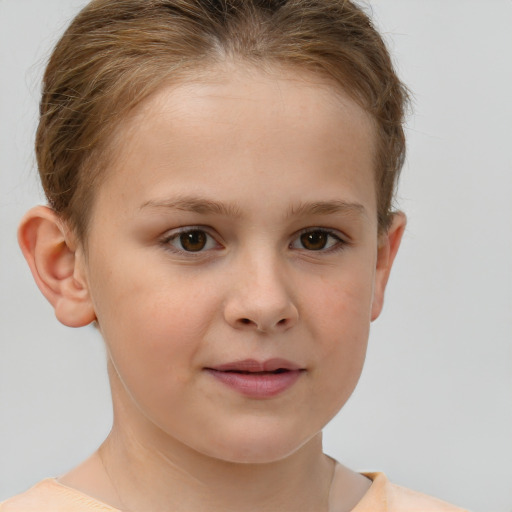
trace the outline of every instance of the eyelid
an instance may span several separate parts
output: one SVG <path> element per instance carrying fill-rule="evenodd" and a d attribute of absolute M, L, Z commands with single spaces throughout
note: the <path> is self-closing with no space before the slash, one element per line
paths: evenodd
<path fill-rule="evenodd" d="M 310 253 L 324 253 L 335 252 L 343 249 L 350 244 L 349 238 L 337 229 L 329 228 L 318 226 L 313 226 L 302 229 L 295 234 L 289 245 L 291 249 L 295 241 L 298 241 L 303 234 L 315 232 L 322 232 L 337 240 L 337 242 L 331 246 L 323 249 L 313 250 L 304 248 L 298 249 Z"/>
<path fill-rule="evenodd" d="M 167 231 L 160 239 L 160 244 L 164 246 L 164 248 L 178 255 L 185 255 L 188 257 L 198 257 L 203 256 L 211 250 L 217 250 L 223 247 L 216 237 L 211 234 L 211 229 L 205 226 L 201 226 L 184 226 Z M 188 251 L 178 248 L 171 244 L 171 242 L 177 239 L 181 235 L 185 233 L 193 232 L 198 231 L 204 232 L 207 237 L 215 242 L 216 247 L 205 248 L 199 251 Z"/>
<path fill-rule="evenodd" d="M 224 245 L 218 241 L 219 236 L 211 234 L 212 229 L 206 226 L 196 225 L 184 226 L 167 231 L 160 239 L 160 244 L 167 250 L 175 254 L 182 255 L 189 257 L 203 257 L 213 250 L 218 250 L 224 248 Z M 297 249 L 305 252 L 323 254 L 342 250 L 347 246 L 352 244 L 348 236 L 336 229 L 317 226 L 312 226 L 300 230 L 294 234 L 289 244 L 289 248 L 294 249 L 293 245 L 298 241 L 303 234 L 314 232 L 323 232 L 337 241 L 330 247 L 316 250 L 308 249 L 303 247 Z M 196 251 L 188 251 L 174 246 L 170 243 L 177 239 L 181 234 L 197 231 L 204 232 L 207 237 L 215 242 L 215 247 L 211 247 Z"/>

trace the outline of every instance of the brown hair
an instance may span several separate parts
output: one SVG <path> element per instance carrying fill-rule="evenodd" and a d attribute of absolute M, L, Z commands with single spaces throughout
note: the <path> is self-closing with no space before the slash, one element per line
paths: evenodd
<path fill-rule="evenodd" d="M 391 203 L 396 183 L 405 155 L 403 124 L 407 93 L 395 72 L 383 41 L 362 9 L 348 0 L 93 0 L 75 18 L 56 46 L 44 75 L 39 125 L 36 138 L 36 153 L 41 180 L 50 205 L 68 222 L 82 241 L 86 241 L 87 223 L 97 187 L 108 161 L 110 135 L 118 122 L 131 109 L 167 81 L 191 78 L 203 66 L 234 57 L 254 64 L 281 63 L 310 69 L 332 78 L 367 111 L 375 121 L 377 136 L 376 169 L 378 219 L 380 229 L 386 229 L 391 219 Z"/>

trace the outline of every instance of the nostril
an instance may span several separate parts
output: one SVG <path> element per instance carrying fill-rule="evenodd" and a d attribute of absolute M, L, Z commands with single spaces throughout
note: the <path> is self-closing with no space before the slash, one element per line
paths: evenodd
<path fill-rule="evenodd" d="M 262 332 L 270 332 L 274 329 L 283 330 L 287 329 L 293 325 L 292 319 L 287 317 L 281 318 L 279 320 L 267 323 L 263 321 L 261 323 L 254 319 L 246 317 L 240 317 L 235 320 L 235 325 L 239 328 L 248 328 L 255 329 Z"/>

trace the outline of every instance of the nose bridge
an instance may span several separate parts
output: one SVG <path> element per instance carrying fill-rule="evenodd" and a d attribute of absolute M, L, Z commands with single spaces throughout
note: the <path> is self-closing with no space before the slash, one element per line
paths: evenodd
<path fill-rule="evenodd" d="M 298 316 L 298 311 L 286 278 L 287 274 L 286 264 L 275 250 L 260 247 L 257 251 L 246 250 L 241 253 L 237 259 L 234 270 L 234 277 L 225 311 L 226 320 L 233 326 L 237 328 L 252 329 L 263 332 L 268 332 L 278 330 L 286 330 L 296 323 Z"/>

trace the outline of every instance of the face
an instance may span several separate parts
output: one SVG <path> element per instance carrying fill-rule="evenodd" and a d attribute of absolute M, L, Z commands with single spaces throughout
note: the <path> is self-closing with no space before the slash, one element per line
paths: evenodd
<path fill-rule="evenodd" d="M 211 80 L 164 88 L 141 106 L 119 131 L 119 154 L 97 194 L 90 226 L 87 257 L 83 270 L 93 306 L 110 355 L 115 408 L 122 406 L 130 424 L 158 430 L 163 437 L 206 455 L 230 461 L 259 462 L 283 458 L 314 438 L 350 397 L 362 369 L 374 304 L 378 247 L 376 197 L 373 174 L 374 138 L 372 125 L 364 111 L 338 89 L 316 77 L 279 69 L 275 74 L 240 68 L 212 73 Z"/>

